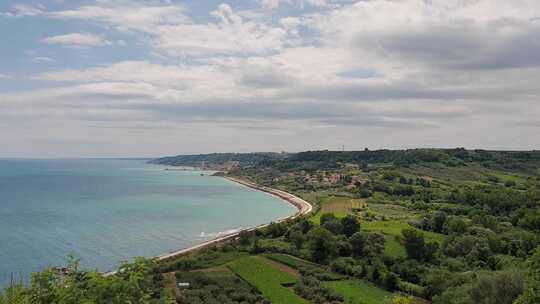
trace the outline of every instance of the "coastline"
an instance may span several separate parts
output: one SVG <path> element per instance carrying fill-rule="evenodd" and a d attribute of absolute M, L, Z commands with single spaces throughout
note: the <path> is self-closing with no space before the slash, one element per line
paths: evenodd
<path fill-rule="evenodd" d="M 298 211 L 294 214 L 279 220 L 275 221 L 277 223 L 296 218 L 309 213 L 313 210 L 313 206 L 308 202 L 294 195 L 284 191 L 276 189 L 258 185 L 254 183 L 236 178 L 223 176 L 223 178 L 249 188 L 261 191 L 276 197 L 294 206 Z M 212 246 L 220 244 L 238 237 L 241 232 L 248 231 L 253 231 L 270 225 L 270 223 L 266 223 L 254 227 L 238 230 L 233 233 L 183 249 L 159 255 L 155 257 L 158 261 L 161 261 L 176 257 Z M 103 273 L 104 276 L 110 276 L 116 274 L 118 270 Z"/>

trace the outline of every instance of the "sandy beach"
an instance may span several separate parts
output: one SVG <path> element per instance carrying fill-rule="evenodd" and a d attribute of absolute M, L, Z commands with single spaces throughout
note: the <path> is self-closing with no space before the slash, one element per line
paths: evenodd
<path fill-rule="evenodd" d="M 229 180 L 250 188 L 265 192 L 287 202 L 288 203 L 294 206 L 298 209 L 297 213 L 288 217 L 275 221 L 276 222 L 281 222 L 289 219 L 293 219 L 297 217 L 308 213 L 312 211 L 312 205 L 306 201 L 298 197 L 287 192 L 267 187 L 257 185 L 253 183 L 232 177 L 223 177 Z M 238 230 L 233 233 L 187 248 L 158 256 L 158 260 L 163 260 L 198 250 L 236 237 L 243 231 L 252 231 L 269 225 L 271 223 L 267 223 L 255 227 Z"/>
<path fill-rule="evenodd" d="M 276 222 L 281 222 L 289 219 L 293 219 L 311 212 L 313 208 L 310 203 L 294 195 L 284 191 L 258 185 L 241 179 L 230 177 L 224 177 L 224 178 L 247 187 L 268 193 L 292 205 L 299 210 L 294 214 L 285 218 L 275 221 Z M 258 226 L 235 231 L 235 232 L 200 244 L 183 249 L 160 255 L 155 257 L 160 261 L 179 256 L 202 249 L 236 238 L 243 231 L 251 231 L 268 226 L 271 223 L 266 223 Z M 104 276 L 114 275 L 117 271 L 113 271 L 104 273 Z"/>

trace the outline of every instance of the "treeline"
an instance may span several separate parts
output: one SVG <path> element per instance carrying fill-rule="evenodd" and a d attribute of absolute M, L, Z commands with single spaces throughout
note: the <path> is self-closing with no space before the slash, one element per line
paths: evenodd
<path fill-rule="evenodd" d="M 215 153 L 209 154 L 187 155 L 182 155 L 159 158 L 150 161 L 149 163 L 174 166 L 183 166 L 200 167 L 202 162 L 206 162 L 209 165 L 220 165 L 230 161 L 237 161 L 244 167 L 254 166 L 270 160 L 277 160 L 284 159 L 288 155 L 285 153 L 280 153 L 262 152 L 260 153 Z"/>
<path fill-rule="evenodd" d="M 140 303 L 157 304 L 174 303 L 175 299 L 172 290 L 163 288 L 163 276 L 159 272 L 155 261 L 140 258 L 131 263 L 124 264 L 116 274 L 111 276 L 104 276 L 96 271 L 88 271 L 79 269 L 78 261 L 70 258 L 67 274 L 57 272 L 51 269 L 32 274 L 30 285 L 25 285 L 21 282 L 13 283 L 7 288 L 0 292 L 0 304 L 49 304 L 53 303 L 64 304 L 97 303 Z"/>
<path fill-rule="evenodd" d="M 222 164 L 229 161 L 238 161 L 242 167 L 271 168 L 282 171 L 304 170 L 308 171 L 337 169 L 346 164 L 354 164 L 364 167 L 375 164 L 384 164 L 398 166 L 407 166 L 422 163 L 441 163 L 448 166 L 461 166 L 473 163 L 477 163 L 490 168 L 535 174 L 540 166 L 540 151 L 505 151 L 467 150 L 463 148 L 453 149 L 423 149 L 389 150 L 337 151 L 309 151 L 297 153 L 222 153 L 191 155 L 181 155 L 156 159 L 150 163 L 178 166 L 199 166 L 203 161 L 209 164 Z"/>

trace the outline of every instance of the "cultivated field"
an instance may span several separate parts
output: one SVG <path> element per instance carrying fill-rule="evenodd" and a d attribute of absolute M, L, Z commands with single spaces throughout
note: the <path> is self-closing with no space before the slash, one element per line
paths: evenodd
<path fill-rule="evenodd" d="M 297 295 L 287 287 L 297 283 L 297 278 L 291 274 L 279 270 L 257 257 L 247 257 L 236 260 L 229 264 L 230 269 L 238 275 L 244 280 L 256 288 L 273 303 L 278 304 L 303 304 L 308 302 Z"/>

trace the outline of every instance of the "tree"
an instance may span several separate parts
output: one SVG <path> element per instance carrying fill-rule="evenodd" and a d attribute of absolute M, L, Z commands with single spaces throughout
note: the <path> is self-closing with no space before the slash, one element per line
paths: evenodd
<path fill-rule="evenodd" d="M 253 246 L 251 252 L 255 254 L 257 254 L 263 252 L 263 248 L 261 248 L 261 246 L 259 238 L 255 238 L 253 244 Z"/>
<path fill-rule="evenodd" d="M 356 217 L 352 215 L 347 215 L 347 216 L 341 219 L 341 221 L 343 228 L 343 234 L 344 234 L 348 237 L 350 237 L 355 233 L 360 231 L 360 225 Z"/>
<path fill-rule="evenodd" d="M 460 218 L 454 217 L 456 218 L 450 218 L 450 219 L 446 221 L 446 227 L 445 229 L 448 234 L 461 234 L 465 233 L 467 229 L 467 225 L 464 220 Z"/>
<path fill-rule="evenodd" d="M 523 274 L 515 271 L 511 271 L 507 272 L 501 272 L 494 274 L 480 276 L 474 283 L 469 293 L 473 303 L 486 304 L 512 304 L 523 291 Z"/>
<path fill-rule="evenodd" d="M 391 272 L 387 273 L 384 279 L 384 287 L 389 290 L 395 290 L 398 288 L 399 278 L 395 273 Z"/>
<path fill-rule="evenodd" d="M 351 245 L 351 251 L 353 256 L 359 257 L 363 256 L 364 248 L 367 237 L 365 233 L 357 232 L 350 237 L 349 241 Z"/>
<path fill-rule="evenodd" d="M 447 218 L 447 214 L 443 211 L 439 211 L 434 215 L 433 220 L 433 229 L 435 232 L 442 233 L 444 230 L 445 225 Z"/>
<path fill-rule="evenodd" d="M 22 283 L 18 283 L 10 286 L 4 290 L 4 294 L 0 293 L 0 304 L 31 304 L 30 299 L 27 290 Z"/>
<path fill-rule="evenodd" d="M 336 238 L 331 232 L 321 227 L 316 227 L 311 230 L 308 234 L 309 246 L 311 256 L 314 261 L 319 263 L 323 263 L 327 262 L 328 258 L 336 255 L 337 251 Z"/>
<path fill-rule="evenodd" d="M 536 208 L 538 209 L 530 210 L 530 209 L 526 211 L 524 215 L 518 220 L 518 226 L 522 227 L 526 229 L 537 231 L 540 231 L 540 208 Z"/>
<path fill-rule="evenodd" d="M 520 304 L 539 303 L 535 301 L 522 303 L 516 300 L 523 290 L 523 275 L 522 271 L 511 270 L 507 271 L 475 274 L 471 281 L 465 283 L 459 279 L 446 284 L 451 285 L 440 295 L 434 296 L 433 303 L 438 304 L 470 303 L 479 304 Z"/>
<path fill-rule="evenodd" d="M 435 255 L 439 247 L 438 243 L 434 242 L 425 243 L 424 237 L 422 232 L 416 229 L 403 229 L 402 233 L 404 240 L 404 244 L 406 249 L 407 255 L 410 259 L 414 259 L 420 261 L 428 261 L 432 259 Z"/>
<path fill-rule="evenodd" d="M 305 237 L 303 233 L 299 231 L 294 231 L 289 234 L 289 238 L 291 242 L 295 245 L 296 249 L 301 249 L 305 241 Z"/>
<path fill-rule="evenodd" d="M 443 269 L 433 269 L 426 275 L 425 279 L 426 291 L 426 295 L 431 298 L 439 295 L 443 292 L 450 287 L 454 280 L 454 274 L 447 270 Z"/>
<path fill-rule="evenodd" d="M 374 232 L 376 233 L 372 233 L 368 234 L 364 245 L 363 251 L 363 255 L 371 257 L 380 256 L 384 253 L 385 244 L 385 240 L 384 236 L 380 233 Z"/>
<path fill-rule="evenodd" d="M 313 227 L 314 226 L 313 222 L 304 218 L 300 219 L 291 229 L 298 229 L 304 234 L 308 233 Z"/>
<path fill-rule="evenodd" d="M 321 226 L 331 232 L 335 235 L 337 235 L 342 234 L 343 230 L 343 226 L 341 222 L 340 221 L 336 219 L 331 219 L 333 220 L 328 220 L 324 222 Z"/>
<path fill-rule="evenodd" d="M 332 213 L 325 213 L 321 215 L 320 220 L 320 224 L 321 226 L 325 224 L 325 223 L 329 221 L 338 220 L 334 214 Z"/>
<path fill-rule="evenodd" d="M 239 234 L 239 241 L 240 245 L 245 246 L 246 246 L 250 245 L 252 237 L 253 237 L 253 233 L 246 230 L 242 230 Z"/>
<path fill-rule="evenodd" d="M 404 244 L 406 249 L 407 255 L 410 259 L 422 260 L 424 256 L 424 249 L 425 243 L 423 233 L 415 229 L 402 229 L 402 233 L 404 240 Z"/>
<path fill-rule="evenodd" d="M 41 304 L 58 303 L 67 304 L 90 303 L 147 303 L 159 297 L 158 286 L 161 275 L 156 272 L 156 261 L 139 258 L 132 263 L 124 264 L 116 274 L 105 277 L 99 273 L 78 270 L 78 261 L 70 258 L 69 273 L 62 275 L 50 269 L 33 274 L 30 285 L 26 288 L 21 284 L 17 284 L 7 289 L 4 294 L 0 294 L 0 304 L 24 304 L 29 303 Z M 161 302 L 166 303 L 171 299 L 167 295 Z"/>
<path fill-rule="evenodd" d="M 435 256 L 439 248 L 439 244 L 436 242 L 429 242 L 425 244 L 424 249 L 424 260 L 429 261 L 431 261 Z"/>
<path fill-rule="evenodd" d="M 540 303 L 540 246 L 538 246 L 535 251 L 533 255 L 527 260 L 528 268 L 529 269 L 524 291 L 522 295 L 516 300 L 515 304 L 529 304 Z"/>
<path fill-rule="evenodd" d="M 286 223 L 282 222 L 278 223 L 273 222 L 264 229 L 264 234 L 273 238 L 275 238 L 280 237 L 284 235 L 286 231 Z"/>
<path fill-rule="evenodd" d="M 352 247 L 348 240 L 344 235 L 340 235 L 337 239 L 337 245 L 338 255 L 342 257 L 346 257 L 351 255 Z"/>

